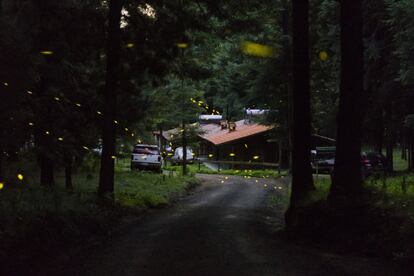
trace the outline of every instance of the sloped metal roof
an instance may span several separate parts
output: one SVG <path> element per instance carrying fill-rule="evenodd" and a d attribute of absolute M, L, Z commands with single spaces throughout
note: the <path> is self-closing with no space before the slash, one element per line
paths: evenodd
<path fill-rule="evenodd" d="M 210 124 L 202 126 L 204 134 L 198 136 L 216 145 L 220 145 L 251 136 L 265 132 L 266 132 L 273 128 L 270 126 L 266 126 L 255 123 L 245 123 L 245 120 L 241 120 L 236 122 L 236 128 L 234 131 L 230 131 L 227 129 L 221 129 L 221 126 L 214 124 Z"/>

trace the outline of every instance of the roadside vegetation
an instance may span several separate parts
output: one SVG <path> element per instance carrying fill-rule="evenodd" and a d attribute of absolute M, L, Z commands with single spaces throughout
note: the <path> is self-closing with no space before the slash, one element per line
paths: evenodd
<path fill-rule="evenodd" d="M 37 263 L 47 259 L 52 254 L 63 255 L 73 249 L 93 245 L 114 232 L 124 219 L 133 219 L 150 208 L 161 208 L 171 204 L 197 185 L 197 180 L 190 176 L 183 177 L 179 175 L 162 175 L 149 172 L 130 171 L 126 169 L 127 160 L 119 160 L 116 165 L 115 184 L 115 206 L 99 206 L 96 199 L 96 188 L 98 180 L 98 171 L 90 169 L 94 166 L 87 167 L 80 167 L 73 177 L 73 191 L 68 191 L 65 187 L 65 180 L 64 173 L 59 171 L 55 178 L 55 189 L 49 189 L 40 185 L 31 164 L 21 165 L 14 164 L 14 171 L 7 174 L 15 174 L 16 183 L 6 183 L 0 191 L 0 257 L 1 263 L 7 264 L 11 272 L 15 272 L 19 267 Z M 21 181 L 16 175 L 21 175 Z"/>
<path fill-rule="evenodd" d="M 329 208 L 329 191 L 331 187 L 331 178 L 326 175 L 314 176 L 315 189 L 311 194 L 306 204 L 308 208 L 306 212 L 308 219 L 302 225 L 307 233 L 302 236 L 308 241 L 317 241 L 337 251 L 348 250 L 366 255 L 380 256 L 404 263 L 410 264 L 414 257 L 414 174 L 406 170 L 407 163 L 399 154 L 394 154 L 395 173 L 391 175 L 384 174 L 383 172 L 374 174 L 364 180 L 364 205 L 359 212 L 354 214 L 354 225 L 346 225 L 341 219 L 341 215 Z"/>
<path fill-rule="evenodd" d="M 187 166 L 188 172 L 194 174 L 196 173 L 207 174 L 234 175 L 245 177 L 271 178 L 278 178 L 282 176 L 286 176 L 289 174 L 284 170 L 279 173 L 277 170 L 265 169 L 226 169 L 214 170 L 210 168 L 203 164 L 194 163 Z M 177 165 L 168 165 L 162 168 L 166 171 L 181 172 L 181 166 Z"/>

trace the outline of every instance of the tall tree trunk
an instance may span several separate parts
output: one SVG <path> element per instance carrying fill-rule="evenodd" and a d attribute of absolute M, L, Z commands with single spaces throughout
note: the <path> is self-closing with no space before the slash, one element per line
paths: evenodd
<path fill-rule="evenodd" d="M 362 0 L 349 1 L 347 0 L 341 0 L 341 80 L 339 109 L 337 119 L 338 126 L 335 165 L 333 176 L 333 182 L 330 189 L 329 200 L 332 206 L 341 207 L 357 207 L 360 202 L 362 193 L 361 162 L 362 125 L 363 115 L 363 110 L 362 106 L 363 98 L 363 81 L 364 77 L 363 56 L 363 39 Z"/>
<path fill-rule="evenodd" d="M 72 174 L 72 169 L 73 157 L 69 153 L 65 153 L 64 159 L 65 169 L 65 187 L 67 191 L 71 192 L 73 191 Z"/>
<path fill-rule="evenodd" d="M 51 157 L 52 148 L 51 147 L 52 142 L 50 136 L 44 133 L 38 128 L 35 133 L 35 142 L 37 150 L 37 158 L 40 169 L 40 184 L 45 187 L 51 188 L 55 185 L 54 176 L 54 162 Z"/>
<path fill-rule="evenodd" d="M 54 164 L 53 160 L 50 159 L 50 157 L 43 153 L 39 153 L 39 156 L 38 156 L 40 164 L 40 181 L 41 185 L 46 187 L 51 188 L 54 186 Z"/>
<path fill-rule="evenodd" d="M 377 139 L 376 148 L 375 150 L 380 153 L 382 153 L 383 148 L 384 128 L 384 121 L 383 112 L 382 108 L 381 108 L 378 113 L 378 126 L 377 132 L 378 130 L 377 136 L 378 134 Z"/>
<path fill-rule="evenodd" d="M 393 105 L 391 101 L 391 99 L 388 100 L 386 107 L 386 112 L 385 116 L 386 126 L 385 134 L 386 140 L 386 151 L 387 171 L 390 173 L 394 172 L 393 159 L 394 137 L 395 133 L 393 123 L 393 116 L 392 112 Z"/>
<path fill-rule="evenodd" d="M 186 127 L 184 122 L 183 120 L 182 127 L 183 128 L 182 135 L 182 145 L 183 152 L 182 169 L 182 173 L 183 175 L 187 175 L 187 142 Z"/>
<path fill-rule="evenodd" d="M 4 154 L 2 149 L 0 146 L 0 182 L 3 181 L 4 176 L 3 173 L 4 175 L 3 170 L 3 160 L 4 156 L 3 158 Z"/>
<path fill-rule="evenodd" d="M 114 199 L 114 159 L 116 148 L 116 127 L 115 123 L 116 115 L 117 93 L 117 88 L 119 79 L 120 61 L 120 42 L 121 38 L 120 25 L 121 12 L 123 0 L 110 0 L 109 5 L 108 30 L 106 56 L 107 60 L 105 85 L 104 92 L 104 114 L 103 137 L 103 143 L 101 159 L 100 175 L 98 191 L 98 195 L 100 199 L 105 201 L 108 200 L 112 202 Z"/>
<path fill-rule="evenodd" d="M 286 129 L 288 134 L 287 139 L 288 156 L 287 161 L 288 159 L 287 165 L 290 174 L 292 171 L 292 149 L 293 139 L 292 135 L 293 123 L 292 92 L 291 87 L 292 83 L 291 62 L 292 64 L 291 55 L 291 48 L 289 35 L 290 17 L 289 11 L 290 9 L 289 4 L 289 0 L 284 0 L 282 4 L 283 10 L 281 15 L 282 19 L 283 45 L 283 67 L 285 72 L 284 77 L 285 86 L 287 98 L 287 102 L 286 125 Z"/>
<path fill-rule="evenodd" d="M 308 35 L 309 23 L 309 5 L 308 0 L 292 0 L 293 46 L 293 117 L 293 128 L 292 169 L 292 189 L 289 209 L 286 214 L 286 222 L 288 228 L 296 226 L 300 220 L 299 211 L 302 207 L 303 202 L 314 188 L 312 176 L 311 163 L 311 123 L 310 100 L 309 57 L 309 39 Z"/>

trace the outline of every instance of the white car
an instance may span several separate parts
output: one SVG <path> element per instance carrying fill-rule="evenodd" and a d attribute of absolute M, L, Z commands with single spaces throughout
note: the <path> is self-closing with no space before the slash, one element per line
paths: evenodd
<path fill-rule="evenodd" d="M 134 147 L 131 158 L 131 170 L 137 169 L 146 170 L 154 170 L 161 173 L 162 162 L 162 158 L 158 146 L 154 145 L 139 144 Z"/>
<path fill-rule="evenodd" d="M 175 151 L 175 152 L 171 160 L 173 164 L 178 164 L 183 162 L 183 149 L 182 147 L 178 147 Z M 194 161 L 194 156 L 193 152 L 190 147 L 187 147 L 187 150 L 186 163 L 193 163 Z"/>

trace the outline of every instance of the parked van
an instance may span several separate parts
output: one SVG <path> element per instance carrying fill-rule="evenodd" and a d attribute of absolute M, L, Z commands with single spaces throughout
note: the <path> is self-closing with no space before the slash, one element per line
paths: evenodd
<path fill-rule="evenodd" d="M 172 164 L 178 164 L 183 162 L 183 149 L 182 147 L 178 147 L 175 151 L 175 152 L 171 160 L 172 162 Z M 194 161 L 194 155 L 192 149 L 189 147 L 187 147 L 187 150 L 186 163 L 193 163 Z"/>

